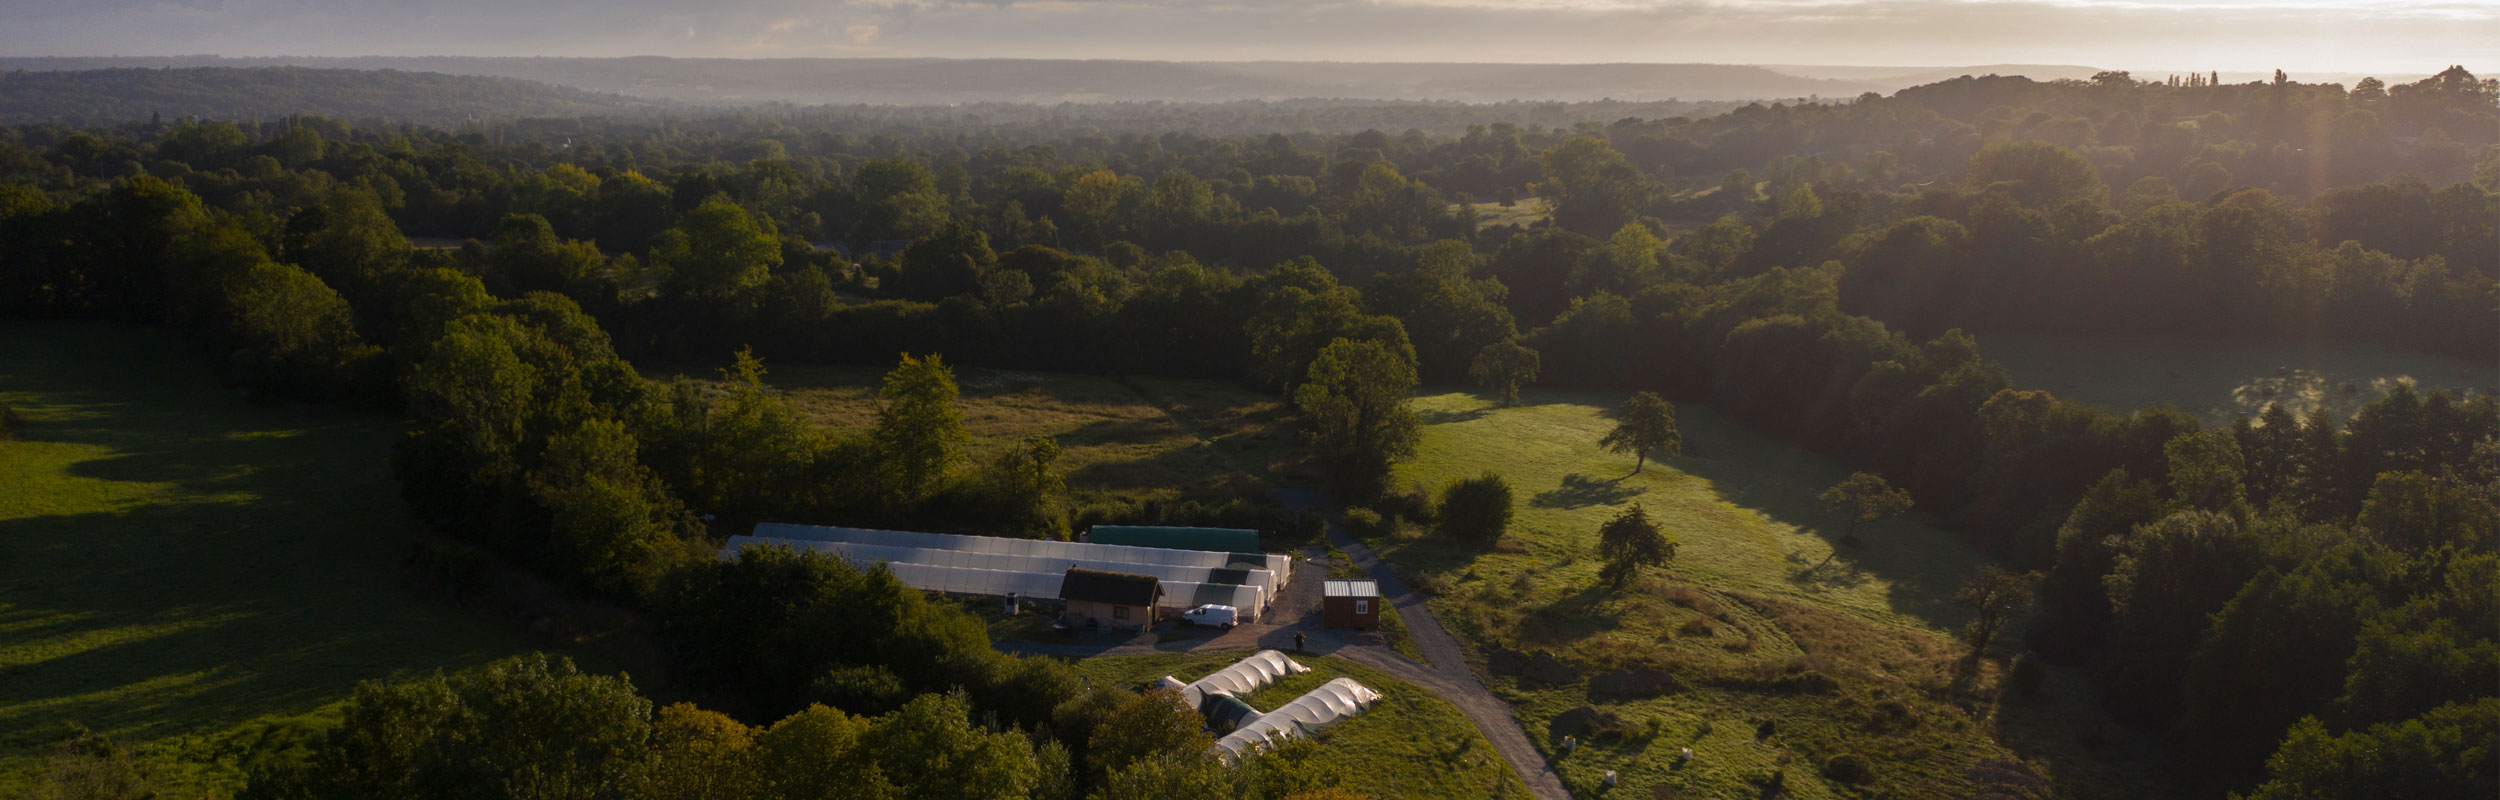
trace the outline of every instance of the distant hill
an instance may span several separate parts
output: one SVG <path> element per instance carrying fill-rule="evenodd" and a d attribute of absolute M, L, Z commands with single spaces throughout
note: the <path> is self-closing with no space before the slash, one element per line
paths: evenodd
<path fill-rule="evenodd" d="M 1309 98 L 1491 102 L 1514 100 L 1738 100 L 1852 96 L 1882 87 L 1876 83 L 1792 75 L 1753 66 L 1697 64 L 1572 64 L 1253 62 L 1186 62 L 994 59 L 746 59 L 385 57 L 325 58 L 233 58 L 179 57 L 0 58 L 0 70 L 84 70 L 123 68 L 280 66 L 418 72 L 520 79 L 590 91 L 709 105 L 766 102 L 809 104 L 888 104 L 1116 102 L 1212 102 Z"/>
<path fill-rule="evenodd" d="M 354 119 L 377 117 L 396 121 L 440 123 L 476 118 L 570 117 L 645 112 L 663 107 L 652 100 L 505 78 L 389 70 L 364 71 L 294 67 L 105 68 L 76 71 L 21 71 L 24 59 L 14 59 L 0 75 L 0 124 L 64 120 L 104 121 L 193 116 L 227 119 L 246 119 L 301 114 L 317 114 Z"/>

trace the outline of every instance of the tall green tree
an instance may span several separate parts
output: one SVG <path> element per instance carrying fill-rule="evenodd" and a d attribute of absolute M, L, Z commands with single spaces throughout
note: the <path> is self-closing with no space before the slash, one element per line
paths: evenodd
<path fill-rule="evenodd" d="M 952 372 L 936 353 L 920 359 L 905 353 L 897 367 L 887 374 L 880 392 L 881 404 L 874 436 L 892 490 L 907 501 L 916 501 L 945 479 L 964 457 L 969 438 L 955 404 L 959 391 Z"/>
<path fill-rule="evenodd" d="M 1329 468 L 1341 500 L 1356 502 L 1375 496 L 1385 484 L 1391 464 L 1412 454 L 1419 430 L 1417 420 L 1406 404 L 1417 382 L 1412 358 L 1377 341 L 1337 339 L 1322 349 L 1293 395 L 1296 406 L 1304 411 L 1319 458 Z"/>
<path fill-rule="evenodd" d="M 1600 445 L 1611 452 L 1633 454 L 1637 456 L 1635 474 L 1642 471 L 1650 454 L 1657 453 L 1671 458 L 1682 453 L 1682 436 L 1678 429 L 1673 405 L 1651 392 L 1638 392 L 1631 396 L 1617 414 L 1617 426 L 1601 439 Z"/>
<path fill-rule="evenodd" d="M 1839 511 L 1848 513 L 1842 541 L 1853 543 L 1857 541 L 1854 533 L 1856 526 L 1875 522 L 1905 513 L 1913 507 L 1913 499 L 1908 492 L 1890 486 L 1881 475 L 1865 472 L 1856 472 L 1818 495 L 1821 506 L 1826 512 Z"/>
<path fill-rule="evenodd" d="M 2004 628 L 2012 612 L 2030 605 L 2038 578 L 2035 574 L 2014 572 L 1992 564 L 1984 565 L 1965 579 L 1953 596 L 1952 603 L 1972 610 L 1974 616 L 1962 629 L 1963 639 L 1971 645 L 1973 656 L 1984 654 L 1988 646 Z"/>
<path fill-rule="evenodd" d="M 1477 353 L 1470 367 L 1470 375 L 1482 386 L 1499 391 L 1504 406 L 1512 406 L 1518 403 L 1520 386 L 1535 379 L 1539 371 L 1539 354 L 1534 350 L 1518 343 L 1516 339 L 1507 339 L 1487 346 Z"/>
<path fill-rule="evenodd" d="M 782 263 L 782 252 L 768 222 L 724 198 L 713 198 L 696 207 L 662 238 L 652 257 L 664 271 L 662 289 L 672 294 L 718 304 L 732 311 L 751 311 L 760 299 L 760 290 L 771 281 L 771 270 Z"/>
<path fill-rule="evenodd" d="M 1635 503 L 1619 515 L 1605 523 L 1599 528 L 1599 554 L 1604 563 L 1599 576 L 1610 588 L 1620 590 L 1634 578 L 1642 567 L 1663 564 L 1675 556 L 1677 542 L 1660 531 L 1639 504 Z"/>

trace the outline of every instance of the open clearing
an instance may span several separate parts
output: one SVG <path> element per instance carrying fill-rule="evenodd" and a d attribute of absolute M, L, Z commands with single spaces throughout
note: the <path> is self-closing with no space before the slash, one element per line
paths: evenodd
<path fill-rule="evenodd" d="M 0 398 L 27 417 L 25 441 L 0 442 L 0 796 L 20 793 L 62 722 L 77 721 L 134 748 L 176 794 L 234 789 L 243 777 L 238 758 L 258 739 L 299 735 L 362 681 L 438 667 L 455 669 L 532 648 L 522 641 L 433 605 L 403 588 L 398 569 L 411 551 L 413 525 L 402 511 L 387 457 L 400 427 L 380 415 L 307 406 L 257 407 L 219 386 L 202 356 L 173 333 L 105 326 L 0 324 Z"/>
<path fill-rule="evenodd" d="M 1335 678 L 1348 676 L 1382 693 L 1384 698 L 1368 712 L 1325 729 L 1320 735 L 1315 762 L 1341 776 L 1344 788 L 1378 798 L 1459 799 L 1528 797 L 1525 787 L 1469 720 L 1455 708 L 1408 683 L 1378 671 L 1333 656 L 1295 655 L 1293 659 L 1312 669 L 1244 698 L 1255 708 L 1270 711 Z M 1093 657 L 1073 662 L 1087 676 L 1125 686 L 1139 686 L 1169 674 L 1185 682 L 1200 678 L 1249 654 L 1246 650 L 1215 653 Z"/>
<path fill-rule="evenodd" d="M 1089 375 L 958 367 L 959 408 L 972 439 L 973 458 L 981 461 L 1032 436 L 1052 436 L 1063 449 L 1059 463 L 1075 507 L 1099 499 L 1156 500 L 1262 491 L 1269 486 L 1313 483 L 1293 414 L 1280 400 L 1218 381 L 1137 377 L 1118 379 Z M 766 380 L 819 425 L 860 431 L 876 424 L 878 388 L 887 369 L 849 366 L 777 366 L 768 363 Z M 688 367 L 678 371 L 691 376 L 716 376 L 717 368 Z"/>
<path fill-rule="evenodd" d="M 1557 767 L 1574 792 L 1595 792 L 1605 770 L 1620 771 L 1622 796 L 1643 797 L 1662 787 L 1689 797 L 1755 796 L 1775 783 L 1790 797 L 1952 796 L 2045 783 L 1979 723 L 1995 703 L 1998 666 L 1969 660 L 1950 634 L 1966 617 L 1947 601 L 1960 578 L 1983 562 L 1948 533 L 1908 518 L 1860 528 L 1861 547 L 1838 547 L 1843 520 L 1816 508 L 1815 494 L 1848 474 L 1848 467 L 1747 432 L 1707 406 L 1678 408 L 1687 454 L 1634 472 L 1634 458 L 1598 448 L 1621 394 L 1530 391 L 1521 407 L 1503 408 L 1478 395 L 1457 393 L 1418 397 L 1413 405 L 1426 424 L 1416 457 L 1397 470 L 1399 484 L 1437 489 L 1453 480 L 1497 470 L 1512 485 L 1518 513 L 1503 543 L 1486 549 L 1408 531 L 1369 541 L 1412 582 L 1438 591 L 1430 605 L 1445 625 L 1474 643 L 1492 668 L 1491 687 L 1515 706 L 1532 739 L 1556 755 L 1566 732 L 1581 742 Z M 1637 501 L 1680 546 L 1673 564 L 1616 593 L 1598 584 L 1597 526 Z M 2038 754 L 2070 743 L 2026 731 L 2002 731 L 2059 772 L 2101 772 L 2107 758 Z M 1590 689 L 1590 675 L 1625 667 L 1673 676 L 1663 691 L 1607 694 Z M 1847 752 L 1872 761 L 1870 783 L 1853 789 L 1823 777 L 1821 764 Z M 1553 653 L 1564 671 L 1530 669 L 1502 652 Z M 1690 764 L 1676 764 L 1685 746 L 1695 753 Z"/>
<path fill-rule="evenodd" d="M 2294 343 L 2149 337 L 2070 337 L 2007 333 L 1980 335 L 1981 353 L 2006 365 L 2017 388 L 2050 390 L 2055 395 L 2126 412 L 2170 402 L 2210 425 L 2227 425 L 2239 417 L 2257 415 L 2270 403 L 2281 403 L 2298 416 L 2322 405 L 2346 418 L 2400 380 L 2421 389 L 2477 390 L 2488 394 L 2500 389 L 2500 374 L 2493 365 L 2461 359 L 2348 343 Z"/>
<path fill-rule="evenodd" d="M 1550 218 L 1551 210 L 1548 201 L 1534 197 L 1518 198 L 1512 205 L 1505 206 L 1498 202 L 1481 202 L 1469 204 L 1477 218 L 1479 231 L 1512 224 L 1525 229 Z M 1453 210 L 1458 207 L 1454 203 Z"/>

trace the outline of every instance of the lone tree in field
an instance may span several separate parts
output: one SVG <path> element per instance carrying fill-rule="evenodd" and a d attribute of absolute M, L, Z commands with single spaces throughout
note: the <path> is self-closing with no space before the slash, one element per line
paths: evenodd
<path fill-rule="evenodd" d="M 1963 637 L 1972 647 L 1974 656 L 1984 653 L 1988 646 L 2001 631 L 2011 613 L 2030 604 L 2038 577 L 2031 573 L 2017 573 L 1992 565 L 1985 565 L 1967 577 L 1951 599 L 1954 604 L 1973 609 L 1977 614 L 1962 630 Z"/>
<path fill-rule="evenodd" d="M 1612 589 L 1620 589 L 1636 576 L 1641 567 L 1659 565 L 1674 557 L 1677 544 L 1673 539 L 1660 532 L 1641 506 L 1636 503 L 1612 520 L 1601 526 L 1599 548 L 1604 564 L 1600 572 L 1601 579 Z"/>
<path fill-rule="evenodd" d="M 882 406 L 873 436 L 894 489 L 907 498 L 918 499 L 944 479 L 963 458 L 969 439 L 955 404 L 959 391 L 951 370 L 936 353 L 922 359 L 904 353 L 897 367 L 886 376 L 880 394 Z"/>
<path fill-rule="evenodd" d="M 1654 451 L 1668 457 L 1680 455 L 1682 441 L 1672 404 L 1649 391 L 1633 394 L 1619 412 L 1617 426 L 1601 440 L 1600 445 L 1612 452 L 1636 454 L 1637 458 L 1635 473 L 1644 470 L 1647 456 Z"/>
<path fill-rule="evenodd" d="M 1439 526 L 1443 534 L 1455 539 L 1476 544 L 1486 544 L 1499 540 L 1514 515 L 1513 494 L 1506 481 L 1498 474 L 1488 472 L 1480 477 L 1455 481 L 1445 489 L 1438 511 Z"/>
<path fill-rule="evenodd" d="M 1483 348 L 1474 358 L 1470 368 L 1470 375 L 1480 386 L 1501 391 L 1503 406 L 1517 405 L 1519 387 L 1534 380 L 1540 370 L 1540 358 L 1538 352 L 1520 344 L 1514 339 L 1506 339 Z"/>
<path fill-rule="evenodd" d="M 1891 487 L 1880 475 L 1858 471 L 1840 483 L 1829 488 L 1819 496 L 1824 511 L 1848 511 L 1849 521 L 1844 531 L 1843 541 L 1853 545 L 1859 543 L 1853 532 L 1858 525 L 1893 517 L 1910 510 L 1913 504 L 1912 497 L 1905 491 Z"/>

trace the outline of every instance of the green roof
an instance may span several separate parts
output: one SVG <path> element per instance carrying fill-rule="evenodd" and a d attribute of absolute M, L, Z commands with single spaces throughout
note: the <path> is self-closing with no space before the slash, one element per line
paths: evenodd
<path fill-rule="evenodd" d="M 1096 525 L 1089 529 L 1086 540 L 1093 543 L 1230 553 L 1261 554 L 1257 530 L 1161 526 Z"/>

